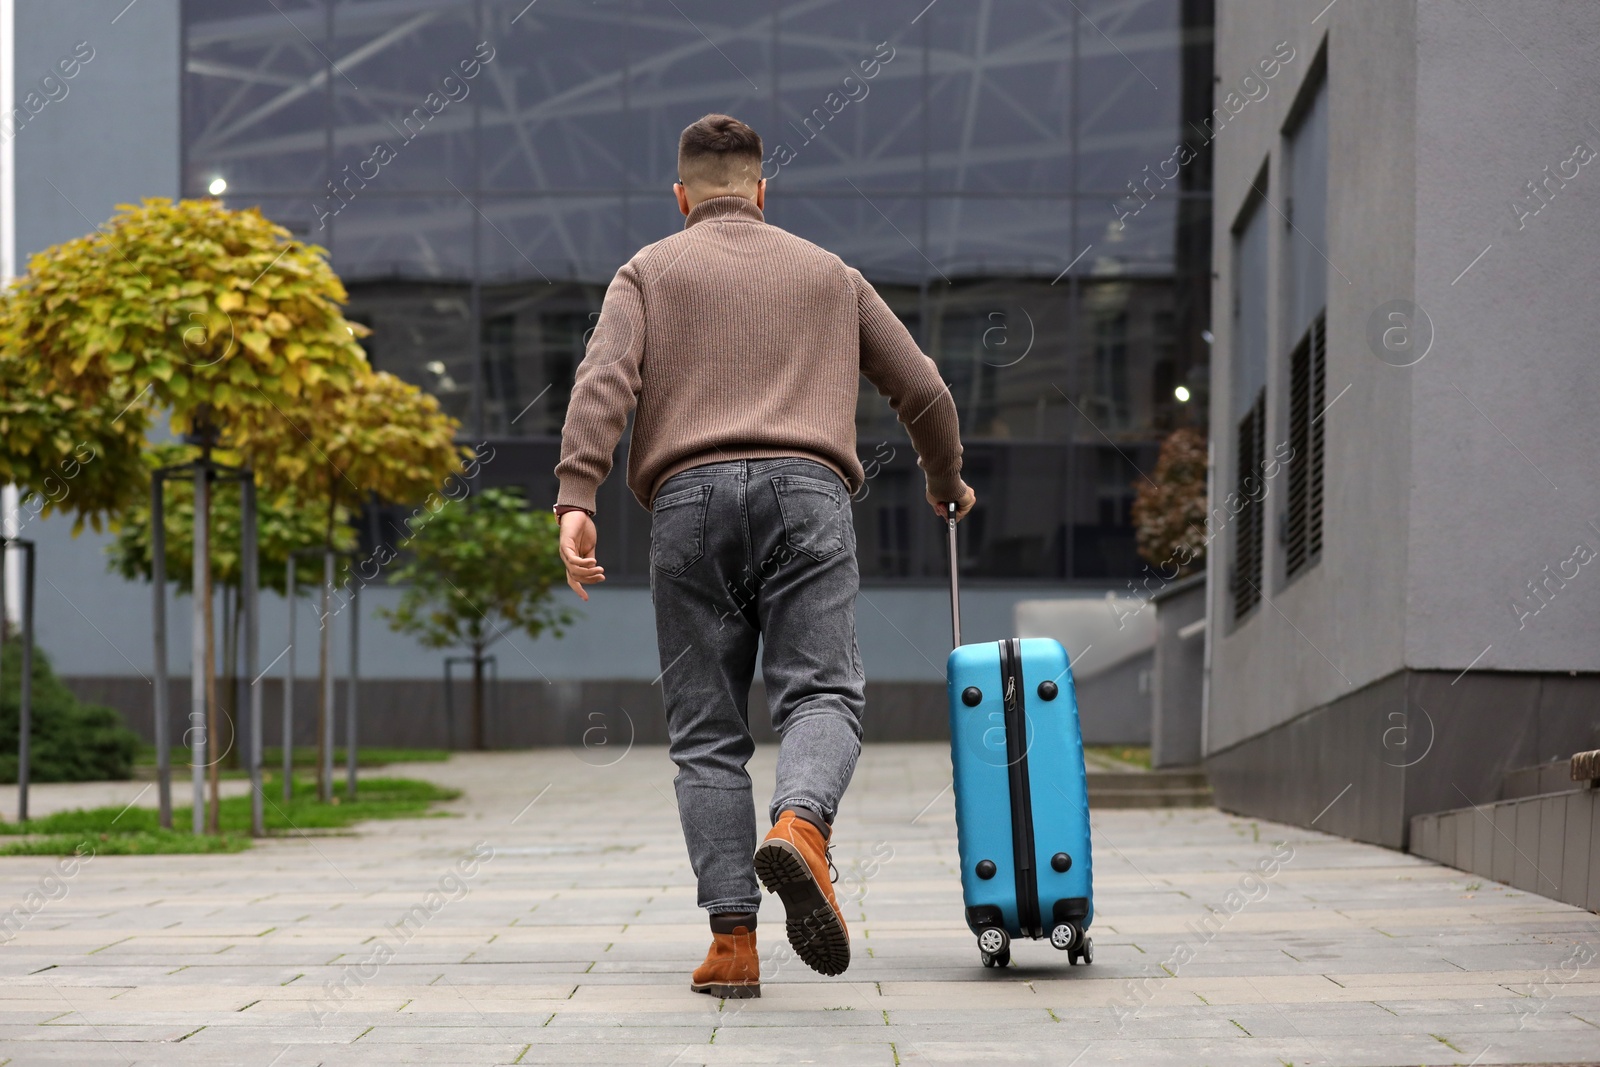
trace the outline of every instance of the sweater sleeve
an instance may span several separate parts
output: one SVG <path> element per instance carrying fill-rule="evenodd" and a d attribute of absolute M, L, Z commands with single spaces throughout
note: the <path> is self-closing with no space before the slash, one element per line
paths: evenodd
<path fill-rule="evenodd" d="M 637 401 L 641 385 L 640 370 L 644 353 L 645 322 L 643 296 L 632 263 L 620 268 L 607 290 L 598 320 L 576 374 L 562 433 L 561 457 L 555 471 L 560 483 L 557 504 L 573 505 L 594 513 L 596 492 L 611 470 L 615 448 Z"/>
<path fill-rule="evenodd" d="M 919 466 L 924 470 L 928 491 L 940 500 L 955 500 L 959 491 L 962 453 L 956 405 L 933 360 L 923 354 L 901 321 L 857 270 L 848 270 L 856 291 L 859 313 L 861 374 L 889 401 L 901 424 L 905 426 L 918 455 Z"/>

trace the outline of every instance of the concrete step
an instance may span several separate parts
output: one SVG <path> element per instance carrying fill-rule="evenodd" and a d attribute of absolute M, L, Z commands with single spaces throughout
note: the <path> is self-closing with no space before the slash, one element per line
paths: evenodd
<path fill-rule="evenodd" d="M 1100 784 L 1110 788 L 1130 787 L 1145 788 L 1203 788 L 1209 785 L 1204 771 L 1182 769 L 1126 772 L 1089 770 L 1086 775 L 1091 789 Z"/>
<path fill-rule="evenodd" d="M 1213 806 L 1213 792 L 1208 788 L 1193 789 L 1158 789 L 1142 790 L 1134 789 L 1100 790 L 1091 789 L 1089 795 L 1091 810 L 1171 808 L 1204 808 Z"/>
<path fill-rule="evenodd" d="M 1212 805 L 1212 792 L 1202 771 L 1188 769 L 1132 772 L 1114 772 L 1092 771 L 1087 776 L 1091 808 L 1103 809 L 1195 807 L 1208 807 Z"/>
<path fill-rule="evenodd" d="M 1594 911 L 1600 911 L 1600 879 L 1583 877 L 1585 871 L 1600 871 L 1600 789 L 1585 787 L 1492 802 L 1488 804 L 1411 817 L 1407 849 L 1413 854 L 1520 889 Z"/>

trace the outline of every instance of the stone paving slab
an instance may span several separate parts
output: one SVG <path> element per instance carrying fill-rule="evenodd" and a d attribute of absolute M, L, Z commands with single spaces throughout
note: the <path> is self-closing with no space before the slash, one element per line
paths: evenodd
<path fill-rule="evenodd" d="M 947 752 L 937 744 L 869 746 L 839 821 L 835 852 L 855 956 L 847 975 L 827 980 L 796 962 L 783 940 L 781 911 L 762 908 L 763 998 L 723 1003 L 687 992 L 687 977 L 707 942 L 673 804 L 672 767 L 661 749 L 640 747 L 602 768 L 587 751 L 483 754 L 393 769 L 465 789 L 448 818 L 369 823 L 346 835 L 275 838 L 244 854 L 189 857 L 94 857 L 0 948 L 0 1059 L 10 1064 L 234 1064 L 273 1067 L 397 1064 L 756 1064 L 1355 1065 L 1600 1062 L 1600 957 L 1599 921 L 1595 915 L 1387 850 L 1209 810 L 1109 811 L 1095 814 L 1096 964 L 1077 968 L 1043 942 L 1014 945 L 1011 969 L 985 971 L 962 919 Z M 55 787 L 35 807 L 154 801 L 141 782 Z M 53 860 L 0 859 L 0 914 L 38 886 Z M 771 781 L 773 751 L 763 748 L 751 768 L 762 789 Z M 1284 858 L 1273 877 L 1256 876 L 1276 847 Z"/>

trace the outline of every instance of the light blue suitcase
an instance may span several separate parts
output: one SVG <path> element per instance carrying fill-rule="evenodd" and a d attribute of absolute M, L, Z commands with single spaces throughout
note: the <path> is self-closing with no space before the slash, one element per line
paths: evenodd
<path fill-rule="evenodd" d="M 981 959 L 986 967 L 1004 967 L 1009 963 L 1011 938 L 1049 938 L 1054 947 L 1069 952 L 1069 962 L 1093 962 L 1093 943 L 1087 932 L 1093 920 L 1091 838 L 1083 746 L 1068 655 L 1058 641 L 1034 638 L 961 645 L 955 526 L 952 509 L 949 527 L 953 648 L 947 662 L 954 794 L 966 921 L 978 938 Z"/>

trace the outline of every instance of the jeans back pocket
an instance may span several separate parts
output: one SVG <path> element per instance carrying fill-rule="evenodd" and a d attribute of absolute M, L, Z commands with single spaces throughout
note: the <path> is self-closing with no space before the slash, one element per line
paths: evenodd
<path fill-rule="evenodd" d="M 786 544 L 821 562 L 845 548 L 845 525 L 848 521 L 842 485 L 797 475 L 776 475 L 772 479 L 783 521 Z"/>
<path fill-rule="evenodd" d="M 661 495 L 653 502 L 651 532 L 651 564 L 661 573 L 675 577 L 681 575 L 702 557 L 704 550 L 704 531 L 706 515 L 713 486 L 706 484 Z"/>

